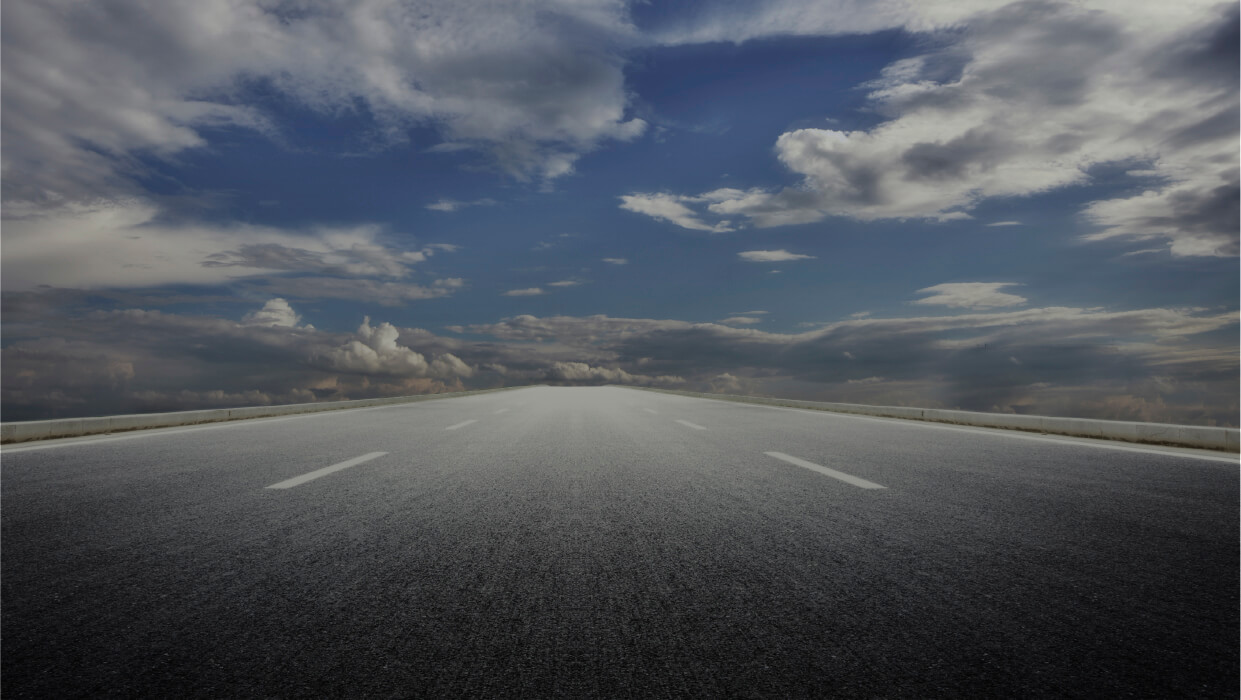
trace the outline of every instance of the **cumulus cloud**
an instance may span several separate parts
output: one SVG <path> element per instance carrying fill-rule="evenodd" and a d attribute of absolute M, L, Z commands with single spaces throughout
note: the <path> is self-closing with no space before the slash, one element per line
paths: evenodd
<path fill-rule="evenodd" d="M 331 370 L 358 374 L 445 378 L 470 377 L 474 370 L 451 353 L 445 353 L 428 362 L 424 356 L 410 348 L 399 344 L 400 331 L 390 323 L 385 322 L 372 327 L 368 316 L 356 332 L 356 337 L 339 346 L 316 355 L 314 360 Z"/>
<path fill-rule="evenodd" d="M 741 252 L 737 255 L 743 260 L 751 262 L 780 262 L 807 259 L 814 259 L 815 256 L 791 253 L 786 250 L 781 249 L 779 250 L 758 250 Z"/>
<path fill-rule="evenodd" d="M 915 304 L 948 306 L 953 308 L 984 309 L 1020 305 L 1028 301 L 1024 297 L 1000 291 L 1004 287 L 1017 286 L 1016 283 L 974 283 L 948 283 L 936 285 L 918 290 L 919 294 L 931 295 L 914 301 Z"/>
<path fill-rule="evenodd" d="M 530 287 L 532 288 L 513 289 L 503 293 L 504 296 L 531 296 L 544 295 L 546 292 L 539 287 Z"/>
<path fill-rule="evenodd" d="M 697 196 L 663 194 L 638 211 L 690 227 L 711 230 L 711 216 L 743 217 L 759 227 L 806 223 L 834 215 L 860 219 L 961 219 L 986 199 L 1031 195 L 1088 183 L 1097 165 L 1136 163 L 1142 167 L 1140 176 L 1157 180 L 1141 194 L 1096 201 L 1084 208 L 1086 219 L 1102 229 L 1088 239 L 1167 240 L 1173 256 L 1236 255 L 1238 246 L 1237 7 L 1226 3 L 1190 2 L 1167 6 L 1041 0 L 1010 3 L 786 2 L 705 11 L 664 36 L 669 43 L 746 39 L 784 34 L 836 34 L 893 27 L 920 32 L 946 30 L 934 51 L 895 62 L 867 86 L 873 109 L 888 119 L 868 130 L 798 129 L 780 135 L 774 147 L 779 161 L 803 180 L 797 188 L 719 190 Z"/>
<path fill-rule="evenodd" d="M 729 373 L 722 373 L 710 378 L 707 382 L 708 393 L 743 394 L 753 383 Z"/>
<path fill-rule="evenodd" d="M 282 298 L 276 298 L 266 302 L 262 309 L 246 314 L 242 320 L 243 325 L 297 327 L 302 317 L 295 312 L 286 300 Z"/>
<path fill-rule="evenodd" d="M 281 126 L 236 98 L 256 81 L 305 107 L 329 114 L 364 104 L 379 142 L 400 143 L 411 125 L 433 125 L 443 134 L 445 146 L 484 152 L 495 166 L 519 178 L 556 178 L 572 171 L 575 158 L 608 140 L 630 140 L 644 133 L 646 122 L 628 116 L 620 51 L 633 34 L 624 3 L 602 0 L 574 3 L 505 3 L 485 6 L 448 0 L 313 3 L 296 7 L 253 0 L 175 0 L 154 5 L 136 0 L 84 4 L 67 0 L 11 0 L 4 5 L 3 76 L 5 95 L 3 190 L 6 201 L 84 201 L 134 190 L 132 176 L 141 173 L 138 155 L 167 157 L 206 145 L 205 130 L 232 126 L 278 135 Z"/>
<path fill-rule="evenodd" d="M 655 385 L 675 385 L 683 382 L 683 378 L 666 376 L 656 377 L 639 374 L 632 374 L 622 369 L 594 366 L 580 362 L 555 362 L 548 372 L 547 378 L 551 381 L 580 384 L 581 383 L 605 383 Z"/>
<path fill-rule="evenodd" d="M 625 258 L 613 257 L 603 258 L 601 260 L 606 263 L 614 265 L 623 265 L 628 264 L 629 260 Z"/>
<path fill-rule="evenodd" d="M 752 325 L 761 323 L 762 319 L 751 316 L 732 316 L 718 321 L 718 323 L 729 325 Z"/>

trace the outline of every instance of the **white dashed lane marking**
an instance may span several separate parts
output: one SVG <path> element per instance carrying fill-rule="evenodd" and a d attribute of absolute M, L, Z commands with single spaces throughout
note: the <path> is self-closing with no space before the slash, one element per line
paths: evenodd
<path fill-rule="evenodd" d="M 769 456 L 845 482 L 864 489 L 883 489 L 887 487 L 827 467 L 779 452 L 770 451 L 763 453 Z"/>
<path fill-rule="evenodd" d="M 387 452 L 372 452 L 346 461 L 310 472 L 266 487 L 270 489 L 288 489 L 332 473 L 387 455 Z"/>

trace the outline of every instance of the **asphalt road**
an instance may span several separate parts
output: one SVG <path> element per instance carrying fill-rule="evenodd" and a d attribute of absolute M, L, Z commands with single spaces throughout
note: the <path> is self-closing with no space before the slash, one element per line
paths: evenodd
<path fill-rule="evenodd" d="M 5 448 L 0 469 L 0 691 L 4 698 L 131 697 L 1161 697 L 1238 696 L 1239 469 L 1226 455 L 1143 448 L 1115 449 L 1025 434 L 772 408 L 615 388 L 533 388 L 429 402 Z"/>

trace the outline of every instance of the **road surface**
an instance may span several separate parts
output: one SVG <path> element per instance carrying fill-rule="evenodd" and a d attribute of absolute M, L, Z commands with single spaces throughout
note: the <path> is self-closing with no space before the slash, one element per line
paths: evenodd
<path fill-rule="evenodd" d="M 1228 455 L 1104 443 L 714 401 L 620 388 L 532 388 L 427 402 L 4 448 L 0 473 L 1 693 L 7 698 L 126 697 L 1235 697 L 1238 689 L 1238 464 Z"/>

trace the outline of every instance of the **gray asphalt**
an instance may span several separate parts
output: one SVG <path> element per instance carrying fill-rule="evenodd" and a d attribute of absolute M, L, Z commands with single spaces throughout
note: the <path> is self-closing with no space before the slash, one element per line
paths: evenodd
<path fill-rule="evenodd" d="M 539 387 L 415 404 L 6 448 L 0 470 L 0 692 L 6 698 L 125 697 L 1236 697 L 1238 688 L 1239 465 L 1184 451 L 1106 449 L 1023 434 L 770 408 L 624 389 Z M 268 486 L 374 452 L 386 454 L 284 490 Z M 883 486 L 869 490 L 770 456 L 775 451 Z"/>

